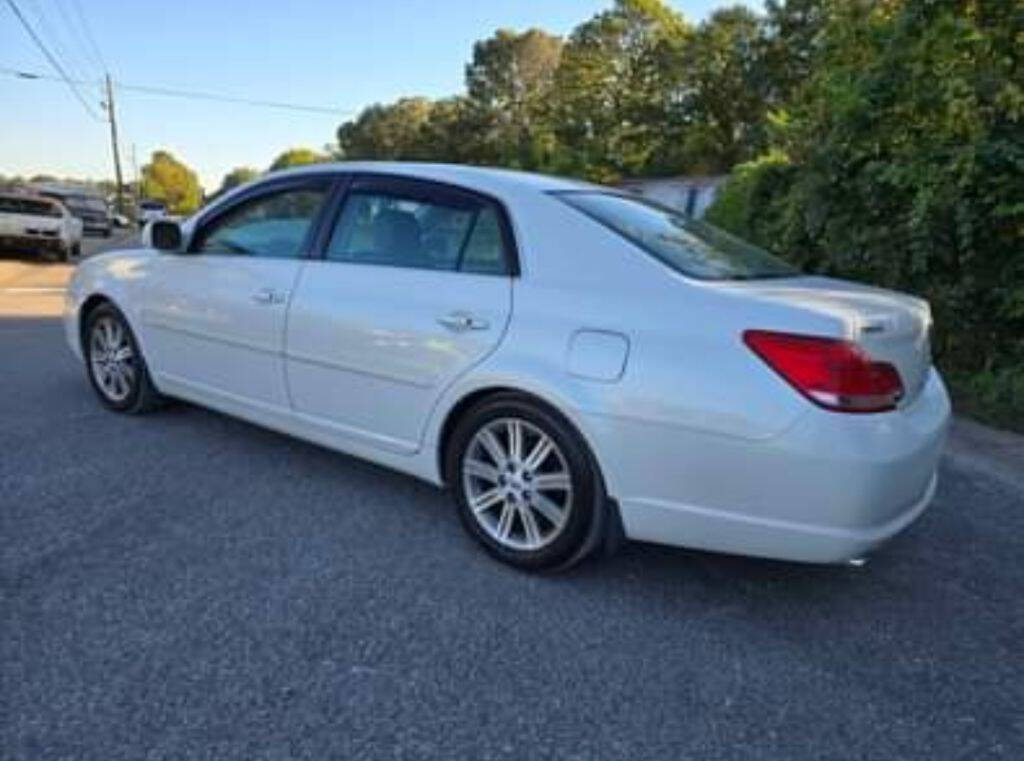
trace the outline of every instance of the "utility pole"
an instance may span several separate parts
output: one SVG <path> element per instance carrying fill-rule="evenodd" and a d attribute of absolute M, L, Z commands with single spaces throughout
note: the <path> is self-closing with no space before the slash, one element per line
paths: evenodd
<path fill-rule="evenodd" d="M 111 133 L 112 148 L 115 171 L 116 187 L 116 206 L 119 214 L 124 214 L 123 193 L 123 182 L 118 143 L 114 98 L 112 84 L 109 72 L 105 75 L 106 95 L 106 104 Z"/>
<path fill-rule="evenodd" d="M 141 196 L 138 165 L 136 151 L 136 144 L 133 142 L 131 146 L 131 157 L 133 169 L 134 204 L 136 216 L 138 213 L 138 206 Z"/>

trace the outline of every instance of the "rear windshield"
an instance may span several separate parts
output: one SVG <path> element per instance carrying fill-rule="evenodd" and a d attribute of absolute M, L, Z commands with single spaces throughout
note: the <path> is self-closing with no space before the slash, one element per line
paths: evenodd
<path fill-rule="evenodd" d="M 12 213 L 36 216 L 59 217 L 63 216 L 61 210 L 55 203 L 37 198 L 24 198 L 4 196 L 0 198 L 0 212 Z"/>
<path fill-rule="evenodd" d="M 91 211 L 100 212 L 107 212 L 107 203 L 102 199 L 90 196 L 68 196 L 67 203 L 75 208 Z"/>
<path fill-rule="evenodd" d="M 642 198 L 598 191 L 566 191 L 553 194 L 568 204 L 599 222 L 682 274 L 702 280 L 740 280 L 799 276 L 799 270 L 764 250 L 731 235 L 708 223 L 690 218 L 674 210 Z"/>

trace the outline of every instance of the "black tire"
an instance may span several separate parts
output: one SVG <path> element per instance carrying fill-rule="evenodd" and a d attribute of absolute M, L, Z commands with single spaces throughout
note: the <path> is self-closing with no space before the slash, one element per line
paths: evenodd
<path fill-rule="evenodd" d="M 80 258 L 81 253 L 80 244 L 74 244 L 74 245 L 63 248 L 59 251 L 58 258 L 61 262 L 66 263 L 76 261 Z"/>
<path fill-rule="evenodd" d="M 501 393 L 484 399 L 461 418 L 449 439 L 445 455 L 445 477 L 454 497 L 459 517 L 465 529 L 494 557 L 518 568 L 535 571 L 566 568 L 583 559 L 600 541 L 604 523 L 605 490 L 596 463 L 581 436 L 562 415 L 527 396 L 514 393 Z M 470 507 L 462 467 L 475 435 L 489 424 L 506 418 L 523 420 L 550 438 L 557 446 L 568 468 L 572 489 L 565 522 L 548 544 L 537 549 L 518 549 L 507 546 L 487 532 Z"/>
<path fill-rule="evenodd" d="M 85 325 L 83 345 L 86 373 L 93 388 L 102 404 L 113 411 L 130 414 L 139 414 L 151 411 L 161 406 L 163 399 L 152 383 L 146 364 L 134 335 L 127 321 L 118 309 L 108 302 L 98 306 L 89 313 Z M 106 320 L 110 320 L 119 325 L 132 351 L 134 373 L 126 395 L 122 398 L 115 398 L 99 383 L 93 361 L 94 332 L 99 324 Z"/>

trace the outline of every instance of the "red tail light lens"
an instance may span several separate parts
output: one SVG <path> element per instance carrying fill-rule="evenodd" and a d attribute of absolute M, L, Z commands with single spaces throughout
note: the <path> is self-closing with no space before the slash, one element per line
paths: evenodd
<path fill-rule="evenodd" d="M 748 330 L 743 333 L 744 343 L 793 387 L 817 405 L 833 411 L 852 412 L 877 412 L 894 409 L 904 392 L 902 381 L 896 368 L 888 363 L 875 361 L 854 343 L 839 339 L 756 330 Z"/>

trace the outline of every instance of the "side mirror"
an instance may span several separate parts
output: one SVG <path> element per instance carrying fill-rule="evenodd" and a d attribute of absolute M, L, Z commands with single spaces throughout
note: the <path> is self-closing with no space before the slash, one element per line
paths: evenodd
<path fill-rule="evenodd" d="M 147 226 L 150 243 L 152 247 L 162 251 L 179 251 L 181 247 L 183 238 L 180 226 L 175 221 L 163 220 L 154 220 Z"/>

